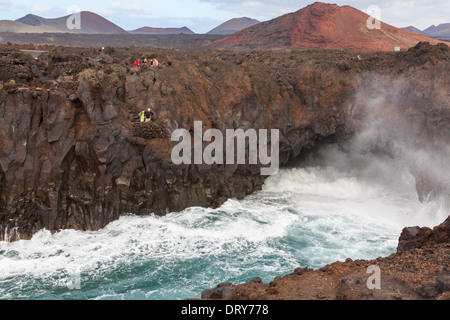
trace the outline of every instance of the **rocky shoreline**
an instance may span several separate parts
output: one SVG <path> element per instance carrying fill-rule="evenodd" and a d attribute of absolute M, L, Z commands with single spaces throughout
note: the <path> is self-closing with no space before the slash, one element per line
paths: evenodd
<path fill-rule="evenodd" d="M 288 50 L 277 52 L 191 51 L 107 47 L 103 50 L 42 46 L 37 60 L 25 50 L 34 50 L 33 45 L 0 45 L 0 239 L 10 241 L 30 238 L 42 228 L 55 232 L 63 229 L 98 230 L 125 214 L 147 215 L 154 214 L 163 215 L 193 206 L 217 207 L 230 198 L 241 198 L 261 188 L 265 178 L 260 175 L 260 165 L 174 165 L 171 160 L 171 133 L 180 127 L 193 132 L 194 121 L 202 121 L 205 129 L 280 129 L 280 166 L 292 165 L 320 143 L 338 143 L 342 150 L 364 153 L 375 152 L 387 154 L 404 163 L 416 179 L 419 199 L 449 198 L 448 173 L 450 110 L 448 95 L 450 91 L 449 68 L 450 50 L 444 43 L 434 46 L 420 42 L 415 48 L 397 53 L 361 53 L 362 60 L 357 59 L 357 53 L 337 50 Z M 136 128 L 136 114 L 150 105 L 167 131 L 165 135 L 160 127 L 139 133 Z M 160 67 L 133 68 L 134 59 L 156 57 L 160 62 Z M 367 109 L 380 104 L 382 109 Z M 367 127 L 374 123 L 381 126 Z"/>
<path fill-rule="evenodd" d="M 317 270 L 313 270 L 306 268 L 298 268 L 291 274 L 281 277 L 276 277 L 271 283 L 264 283 L 260 278 L 256 278 L 243 284 L 235 285 L 228 283 L 219 284 L 216 288 L 204 290 L 202 294 L 202 299 L 222 300 L 450 300 L 450 215 L 445 222 L 433 229 L 416 227 L 404 229 L 400 237 L 397 252 L 387 257 L 369 261 L 348 259 L 344 262 L 336 262 Z M 367 283 L 372 274 L 366 272 L 370 266 L 376 266 L 380 268 L 380 289 L 369 289 Z"/>

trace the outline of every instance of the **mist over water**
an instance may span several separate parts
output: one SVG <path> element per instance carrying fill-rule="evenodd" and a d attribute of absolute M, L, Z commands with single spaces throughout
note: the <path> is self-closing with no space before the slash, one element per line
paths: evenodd
<path fill-rule="evenodd" d="M 450 105 L 449 94 L 444 85 L 444 79 L 434 79 L 431 91 L 428 80 L 416 79 L 407 79 L 400 77 L 392 77 L 370 72 L 361 75 L 358 80 L 360 84 L 356 93 L 349 101 L 350 111 L 352 115 L 348 120 L 358 127 L 357 133 L 350 143 L 350 149 L 362 153 L 372 150 L 380 150 L 391 155 L 409 167 L 418 179 L 419 194 L 422 199 L 430 198 L 442 202 L 446 202 L 449 207 L 450 181 L 450 145 L 448 139 L 448 124 Z M 435 107 L 437 111 L 431 111 L 433 107 L 424 98 L 432 95 L 437 102 Z M 417 97 L 422 94 L 421 100 Z"/>
<path fill-rule="evenodd" d="M 275 276 L 291 273 L 297 267 L 319 268 L 336 261 L 342 261 L 349 257 L 353 259 L 372 259 L 394 253 L 402 227 L 416 225 L 433 227 L 446 219 L 446 212 L 434 203 L 422 204 L 418 201 L 414 180 L 404 165 L 387 158 L 370 155 L 347 155 L 338 151 L 337 146 L 329 146 L 298 168 L 280 170 L 278 174 L 268 178 L 262 190 L 242 200 L 230 199 L 218 209 L 192 208 L 162 217 L 153 216 L 139 217 L 130 214 L 96 232 L 85 232 L 66 230 L 53 235 L 44 230 L 35 235 L 32 240 L 10 243 L 0 242 L 0 299 L 179 299 L 200 297 L 201 291 L 223 282 L 241 283 L 259 276 L 266 282 L 272 281 Z M 73 279 L 79 279 L 80 289 L 71 290 L 68 286 Z"/>

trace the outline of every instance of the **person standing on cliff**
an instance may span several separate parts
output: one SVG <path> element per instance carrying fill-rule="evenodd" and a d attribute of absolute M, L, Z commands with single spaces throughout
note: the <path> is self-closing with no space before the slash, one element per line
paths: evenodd
<path fill-rule="evenodd" d="M 142 124 L 145 120 L 145 110 L 142 110 L 139 114 L 139 119 Z"/>
<path fill-rule="evenodd" d="M 152 108 L 148 108 L 146 112 L 145 110 L 145 122 L 149 122 L 151 121 L 154 114 L 151 109 Z"/>

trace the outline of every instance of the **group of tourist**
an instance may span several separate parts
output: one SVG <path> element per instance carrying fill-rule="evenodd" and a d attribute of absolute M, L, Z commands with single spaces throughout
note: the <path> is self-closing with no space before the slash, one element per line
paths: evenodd
<path fill-rule="evenodd" d="M 140 113 L 139 114 L 139 118 L 140 122 L 149 122 L 151 121 L 154 114 L 151 109 L 151 108 L 146 109 L 148 110 L 144 110 Z"/>
<path fill-rule="evenodd" d="M 155 58 L 153 58 L 149 60 L 146 58 L 144 58 L 142 63 L 141 65 L 141 61 L 138 59 L 135 60 L 134 65 L 135 68 L 139 68 L 139 69 L 144 66 L 157 67 L 159 64 L 158 60 Z"/>

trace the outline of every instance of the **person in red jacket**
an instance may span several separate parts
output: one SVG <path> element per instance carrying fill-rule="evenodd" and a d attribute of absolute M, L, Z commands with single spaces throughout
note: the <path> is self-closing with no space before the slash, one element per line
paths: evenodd
<path fill-rule="evenodd" d="M 136 59 L 134 63 L 134 67 L 136 68 L 140 68 L 141 65 L 139 59 Z"/>

